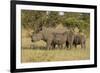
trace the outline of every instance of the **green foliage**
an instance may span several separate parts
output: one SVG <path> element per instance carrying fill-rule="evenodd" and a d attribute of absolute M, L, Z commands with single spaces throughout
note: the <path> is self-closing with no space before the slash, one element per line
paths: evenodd
<path fill-rule="evenodd" d="M 27 28 L 31 28 L 35 30 L 36 31 L 38 31 L 42 29 L 42 26 L 53 27 L 57 26 L 60 22 L 61 23 L 65 26 L 68 27 L 77 27 L 81 30 L 79 31 L 83 31 L 83 30 L 87 32 L 87 31 L 91 32 L 89 31 L 90 29 L 90 14 L 89 13 L 85 13 L 71 12 L 62 12 L 65 14 L 61 15 L 59 13 L 61 12 L 49 11 L 40 11 L 26 10 L 22 10 L 21 15 L 21 19 L 22 23 L 21 21 L 22 27 Z"/>

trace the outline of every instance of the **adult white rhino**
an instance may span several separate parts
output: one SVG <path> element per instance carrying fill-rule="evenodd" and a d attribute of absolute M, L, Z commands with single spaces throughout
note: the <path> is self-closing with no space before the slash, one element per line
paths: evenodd
<path fill-rule="evenodd" d="M 43 27 L 42 30 L 37 33 L 33 33 L 32 37 L 30 38 L 32 38 L 32 42 L 38 41 L 41 40 L 45 41 L 47 43 L 47 47 L 46 45 L 47 49 L 55 48 L 56 45 L 61 45 L 65 43 L 66 43 L 66 39 L 64 38 L 66 38 L 65 33 L 66 30 L 64 29 L 63 31 L 59 32 L 58 29 L 52 28 L 53 27 L 46 28 L 48 27 Z M 57 33 L 58 33 L 58 34 L 57 35 Z M 64 34 L 64 35 L 63 36 L 63 34 Z M 63 40 L 62 41 L 62 39 L 63 39 Z"/>

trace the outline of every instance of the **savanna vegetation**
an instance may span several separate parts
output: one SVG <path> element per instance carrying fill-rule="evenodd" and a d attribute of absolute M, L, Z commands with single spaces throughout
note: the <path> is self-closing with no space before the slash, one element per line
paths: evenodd
<path fill-rule="evenodd" d="M 35 62 L 52 61 L 60 61 L 77 60 L 85 60 L 90 58 L 90 36 L 89 38 L 90 32 L 90 14 L 88 13 L 69 12 L 60 12 L 46 11 L 42 11 L 26 10 L 22 10 L 21 13 L 21 21 L 22 33 L 21 31 L 22 42 L 21 47 L 22 47 L 21 51 L 22 49 L 21 56 L 21 61 L 24 62 Z M 62 28 L 62 26 L 64 27 L 73 28 L 77 28 L 79 32 L 83 32 L 86 36 L 86 47 L 85 49 L 81 49 L 80 45 L 79 44 L 77 48 L 73 47 L 72 49 L 68 50 L 67 48 L 63 49 L 58 49 L 60 48 L 50 50 L 40 49 L 39 47 L 35 48 L 31 48 L 31 47 L 34 43 L 31 42 L 31 38 L 30 37 L 32 34 L 32 32 L 38 32 L 43 29 L 42 28 L 43 26 L 47 27 L 51 27 L 55 28 L 57 27 Z M 45 47 L 46 44 L 47 43 L 42 40 L 35 42 L 36 47 L 37 46 L 41 46 Z"/>
<path fill-rule="evenodd" d="M 81 32 L 83 30 L 87 32 L 87 30 L 89 35 L 89 29 L 90 31 L 89 27 L 90 29 L 90 14 L 89 13 L 85 13 L 71 12 L 54 12 L 50 11 L 52 12 L 48 11 L 40 11 L 26 10 L 22 10 L 21 12 L 21 16 L 22 22 L 21 20 L 22 27 L 32 29 L 35 31 L 37 31 L 41 29 L 43 25 L 44 26 L 49 27 L 54 27 L 58 25 L 60 23 L 61 23 L 65 26 L 68 27 L 72 27 L 70 28 L 74 27 L 78 27 L 80 30 Z"/>

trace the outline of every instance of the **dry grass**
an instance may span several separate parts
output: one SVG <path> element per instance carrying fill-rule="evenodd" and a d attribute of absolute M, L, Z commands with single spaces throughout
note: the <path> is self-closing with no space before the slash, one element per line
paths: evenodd
<path fill-rule="evenodd" d="M 77 60 L 86 60 L 90 58 L 90 42 L 88 41 L 90 41 L 88 37 L 86 44 L 86 49 L 84 49 L 80 48 L 80 44 L 77 48 L 73 48 L 69 50 L 67 48 L 65 49 L 54 49 L 50 50 L 44 49 L 35 48 L 31 49 L 30 46 L 31 44 L 32 46 L 32 43 L 30 37 L 25 37 L 26 33 L 25 34 L 22 30 L 23 33 L 22 38 L 22 44 L 21 55 L 21 59 L 22 63 L 27 62 L 39 62 L 54 61 L 62 61 Z M 43 43 L 39 42 L 40 46 L 42 44 L 43 46 Z"/>
<path fill-rule="evenodd" d="M 68 50 L 64 49 L 60 50 L 61 49 L 51 50 L 41 50 L 37 49 L 39 50 L 34 49 L 36 50 L 32 49 L 22 49 L 22 62 L 37 62 L 52 61 L 61 61 L 76 60 L 84 60 L 89 59 L 89 54 L 90 56 L 89 51 L 88 49 L 74 49 Z"/>

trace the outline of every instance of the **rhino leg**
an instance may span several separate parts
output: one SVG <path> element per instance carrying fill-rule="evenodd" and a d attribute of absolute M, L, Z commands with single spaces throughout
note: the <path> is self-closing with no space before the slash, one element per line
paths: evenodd
<path fill-rule="evenodd" d="M 69 48 L 71 49 L 73 44 L 73 40 L 69 41 Z"/>
<path fill-rule="evenodd" d="M 52 40 L 48 40 L 47 43 L 47 48 L 49 51 L 52 47 Z"/>
<path fill-rule="evenodd" d="M 70 45 L 70 50 L 72 47 L 72 42 Z"/>
<path fill-rule="evenodd" d="M 63 47 L 63 45 L 60 45 L 59 48 L 62 49 Z"/>
<path fill-rule="evenodd" d="M 81 43 L 81 48 L 85 48 L 83 46 L 83 43 Z"/>
<path fill-rule="evenodd" d="M 86 41 L 84 41 L 84 48 L 86 48 Z"/>
<path fill-rule="evenodd" d="M 69 43 L 67 41 L 66 43 L 66 47 L 68 48 L 69 47 Z"/>
<path fill-rule="evenodd" d="M 51 48 L 50 44 L 47 43 L 47 49 L 49 50 Z"/>
<path fill-rule="evenodd" d="M 75 48 L 77 48 L 77 44 L 74 44 Z"/>
<path fill-rule="evenodd" d="M 86 48 L 86 47 L 85 43 L 82 43 L 81 46 L 81 48 Z"/>
<path fill-rule="evenodd" d="M 56 45 L 57 44 L 53 43 L 51 45 L 53 50 L 54 48 L 55 50 Z"/>

